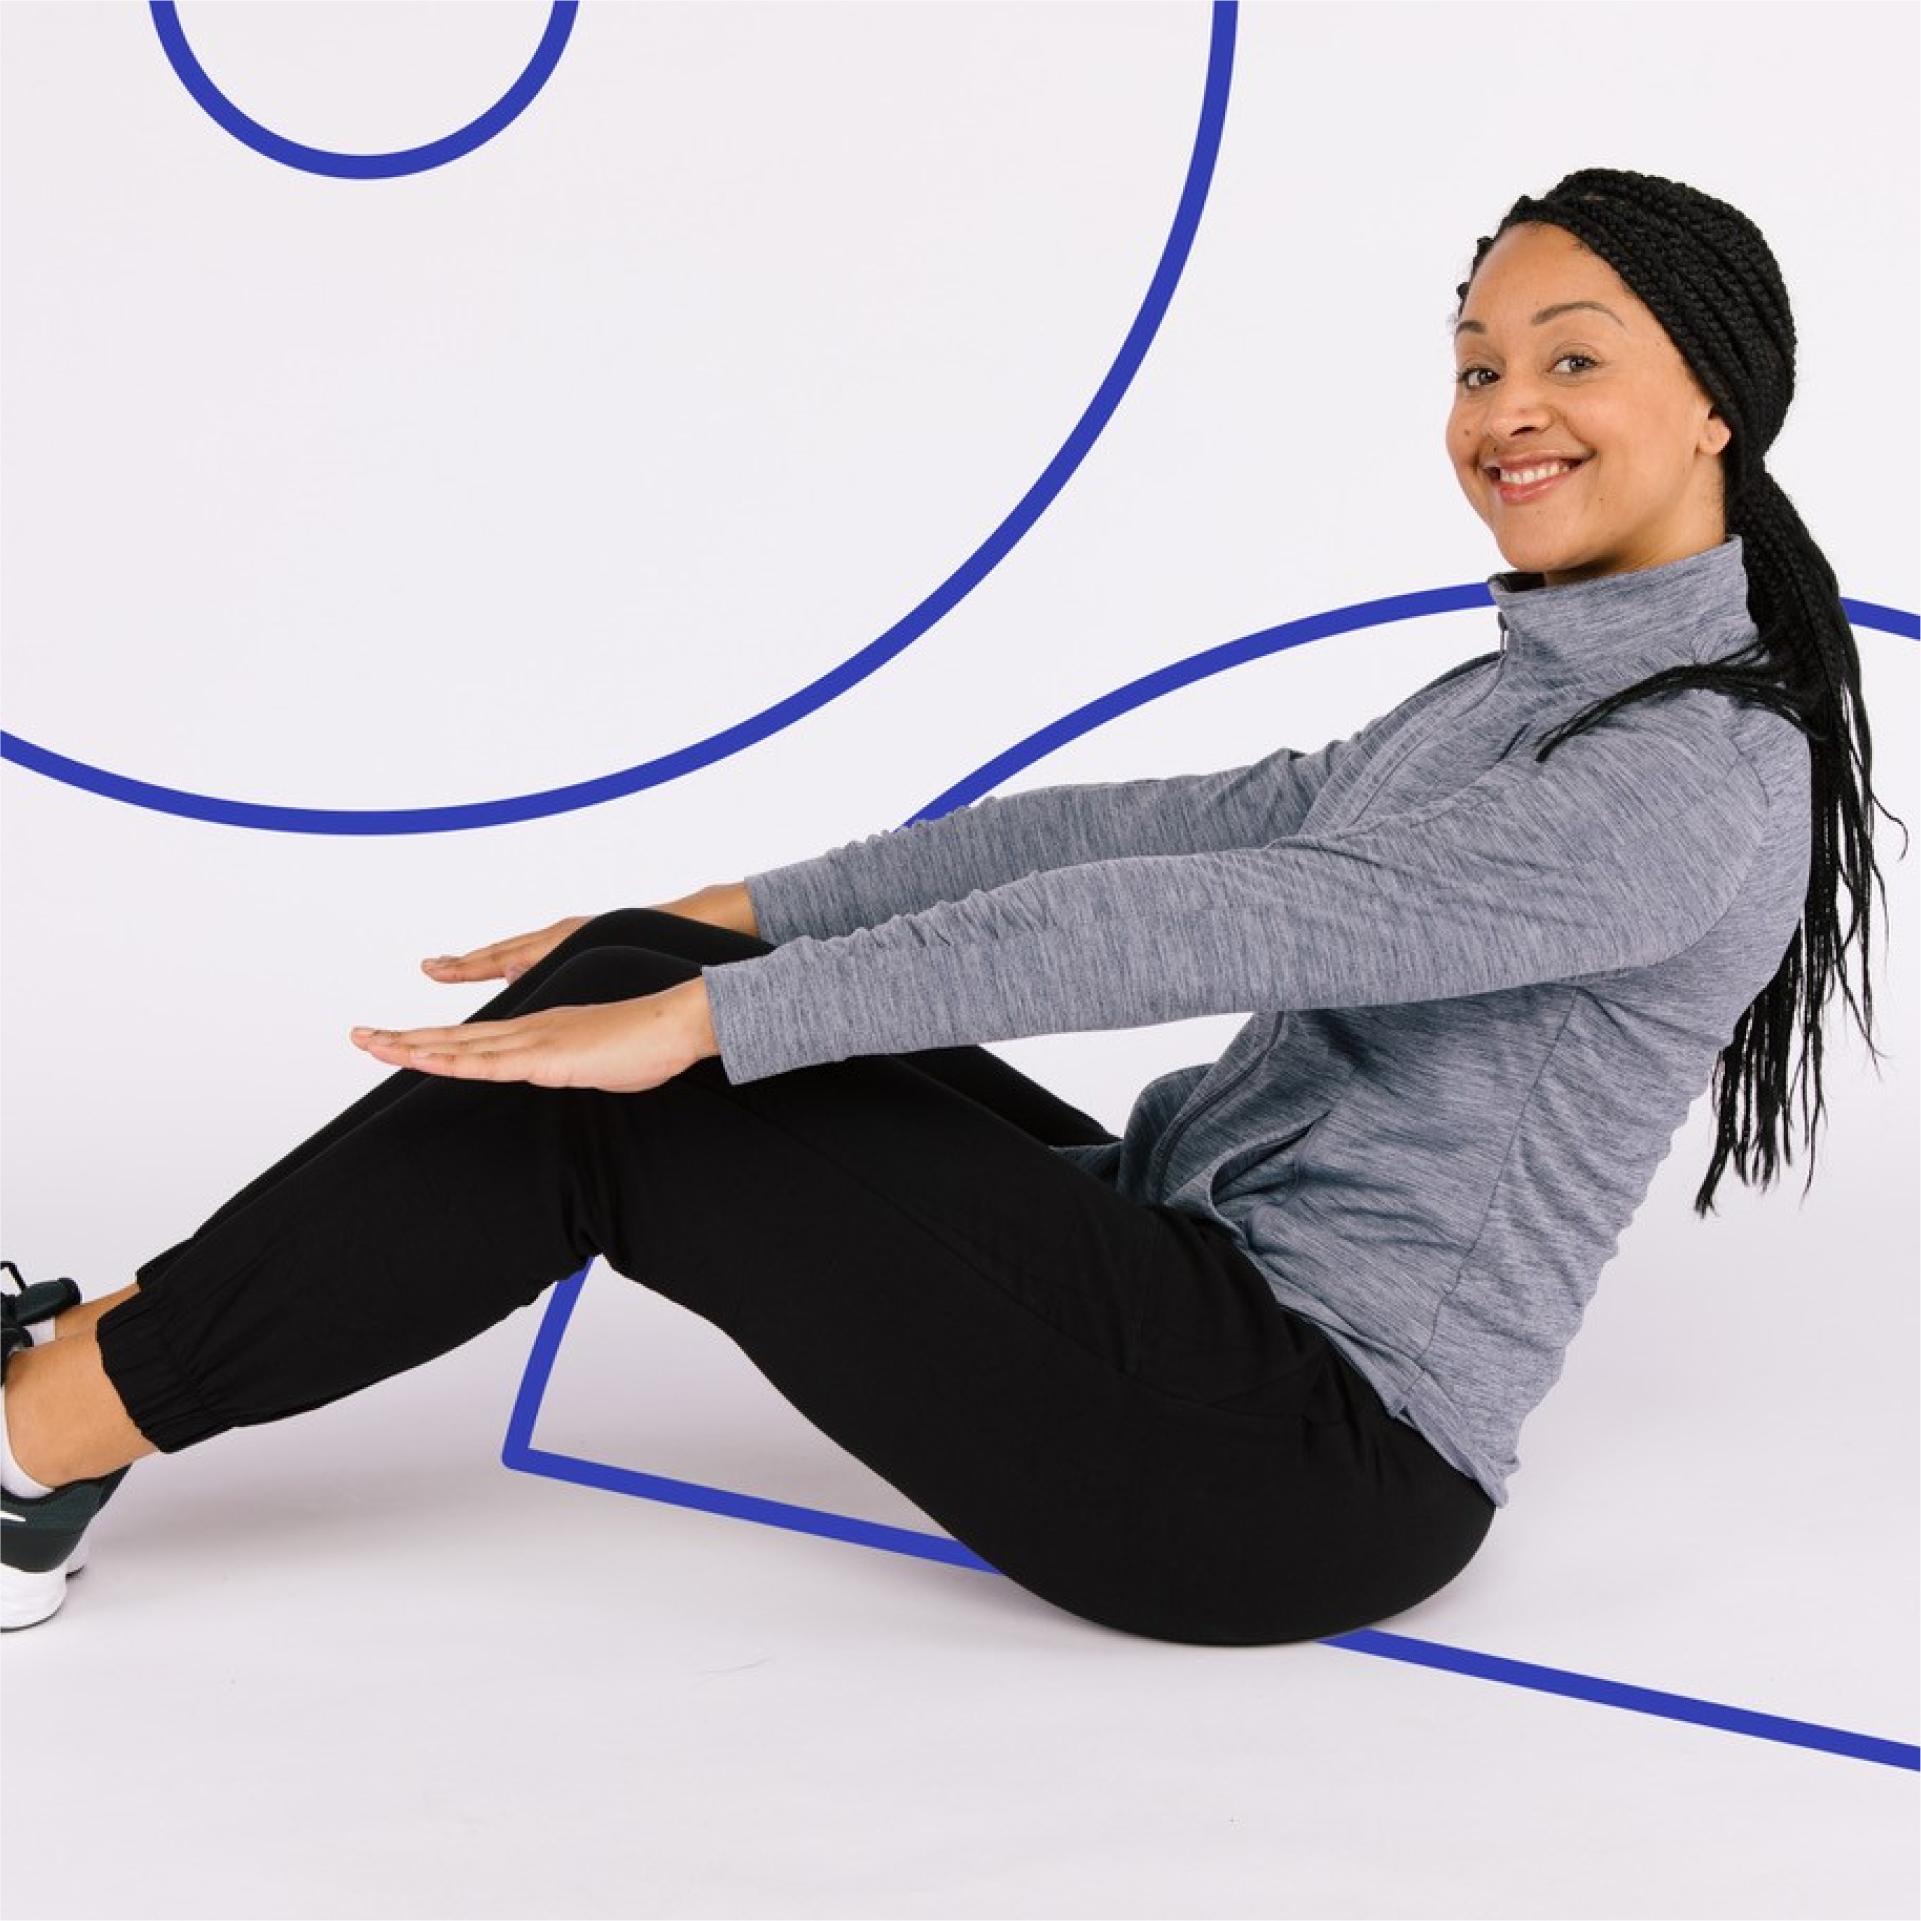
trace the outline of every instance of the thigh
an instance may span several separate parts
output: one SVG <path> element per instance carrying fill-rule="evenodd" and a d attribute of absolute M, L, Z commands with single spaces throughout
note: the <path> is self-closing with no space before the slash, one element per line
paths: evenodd
<path fill-rule="evenodd" d="M 712 1058 L 640 1096 L 581 1093 L 584 1208 L 610 1266 L 712 1320 L 809 1421 L 874 1469 L 965 1545 L 1030 1592 L 1093 1621 L 1158 1638 L 1232 1644 L 1289 1640 L 1342 1631 L 1412 1604 L 1459 1571 L 1486 1521 L 1427 1471 L 1418 1434 L 1391 1435 L 1379 1401 L 1312 1324 L 1283 1310 L 1230 1235 L 1196 1216 L 1127 1199 L 998 1114 L 891 1055 L 821 1063 L 734 1087 Z M 611 949 L 578 958 L 554 991 L 597 999 L 652 990 L 674 964 L 647 950 Z"/>

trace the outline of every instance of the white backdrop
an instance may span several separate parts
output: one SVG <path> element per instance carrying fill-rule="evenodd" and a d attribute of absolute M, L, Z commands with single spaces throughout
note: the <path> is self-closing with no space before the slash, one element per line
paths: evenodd
<path fill-rule="evenodd" d="M 669 756 L 797 691 L 904 618 L 987 540 L 1067 441 L 1140 312 L 1188 176 L 1214 13 L 1189 4 L 586 4 L 537 99 L 465 158 L 395 179 L 335 179 L 267 158 L 214 123 L 167 62 L 146 5 L 5 0 L 0 408 L 5 724 L 10 736 L 120 778 L 228 802 L 306 809 L 416 809 L 511 799 Z M 899 822 L 1013 741 L 1141 672 L 1278 622 L 1371 597 L 1484 578 L 1505 563 L 1458 491 L 1443 450 L 1453 289 L 1508 201 L 1586 163 L 1676 175 L 1747 210 L 1782 261 L 1800 334 L 1800 390 L 1769 460 L 1854 598 L 1917 607 L 1915 13 L 1881 5 L 1241 5 L 1225 130 L 1194 247 L 1138 373 L 1085 459 L 998 566 L 892 661 L 779 732 L 613 802 L 448 833 L 286 832 L 135 805 L 10 758 L 4 773 L 5 1255 L 104 1294 L 382 1072 L 348 1043 L 348 1026 L 458 1020 L 482 995 L 427 983 L 415 962 L 577 913 L 661 900 Z M 1755 1666 L 1702 1622 L 1747 1606 L 1798 1655 L 1764 1705 L 1896 1736 L 1887 1703 L 1912 1698 L 1916 1439 L 1916 862 L 1882 821 L 1874 952 L 1880 1074 L 1836 1005 L 1814 1193 L 1724 1184 L 1718 1220 L 1688 1211 L 1713 1138 L 1704 1096 L 1621 1247 L 1556 1390 L 1529 1424 L 1500 1539 L 1515 1588 L 1590 1551 L 1596 1615 L 1676 1577 L 1619 1549 L 1650 1534 L 1697 1540 L 1659 1683 L 1752 1699 Z M 549 18 L 544 4 L 188 4 L 178 18 L 220 90 L 284 139 L 355 152 L 403 149 L 464 126 L 523 69 Z M 1452 662 L 1496 644 L 1491 608 L 1297 647 L 1155 701 L 1025 769 L 1005 787 L 1218 767 L 1349 731 Z M 999 1044 L 999 1051 L 1118 1127 L 1142 1082 L 1224 1046 L 1238 1016 Z M 1916 645 L 1904 637 L 1859 633 L 1882 798 L 1916 823 Z M 477 1455 L 506 1416 L 476 1409 Z"/>

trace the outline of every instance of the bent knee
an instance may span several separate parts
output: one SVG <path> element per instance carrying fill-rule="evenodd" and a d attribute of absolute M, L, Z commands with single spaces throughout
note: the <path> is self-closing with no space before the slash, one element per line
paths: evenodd
<path fill-rule="evenodd" d="M 561 960 L 530 999 L 530 1005 L 634 997 L 681 983 L 698 975 L 698 965 L 678 955 L 666 954 L 647 947 L 610 941 L 585 947 Z"/>
<path fill-rule="evenodd" d="M 612 944 L 635 946 L 657 946 L 665 928 L 684 923 L 681 917 L 650 907 L 629 906 L 612 909 L 592 917 L 577 931 L 576 939 L 582 947 Z"/>
<path fill-rule="evenodd" d="M 658 907 L 623 907 L 598 915 L 578 930 L 573 938 L 581 947 L 615 945 L 645 948 L 703 965 L 761 956 L 771 950 L 771 944 L 757 937 Z"/>

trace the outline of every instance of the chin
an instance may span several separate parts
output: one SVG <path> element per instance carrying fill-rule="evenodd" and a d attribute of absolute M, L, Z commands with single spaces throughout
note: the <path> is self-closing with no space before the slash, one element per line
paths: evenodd
<path fill-rule="evenodd" d="M 1559 573 L 1582 564 L 1582 555 L 1565 545 L 1538 540 L 1526 540 L 1517 542 L 1497 542 L 1507 570 L 1524 573 L 1540 574 Z"/>
<path fill-rule="evenodd" d="M 1609 564 L 1604 554 L 1591 542 L 1552 537 L 1544 534 L 1515 536 L 1511 528 L 1507 539 L 1497 539 L 1497 545 L 1509 570 L 1544 575 L 1570 573 L 1582 575 L 1608 571 Z"/>

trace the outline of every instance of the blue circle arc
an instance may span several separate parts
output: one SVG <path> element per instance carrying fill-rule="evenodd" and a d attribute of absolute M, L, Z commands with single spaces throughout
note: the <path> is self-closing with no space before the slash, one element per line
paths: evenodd
<path fill-rule="evenodd" d="M 1272 653 L 1337 634 L 1435 614 L 1494 605 L 1485 581 L 1403 593 L 1328 610 L 1222 643 L 1136 678 L 1064 715 L 1017 742 L 936 797 L 909 820 L 933 818 L 988 793 L 1013 774 L 1075 738 L 1121 715 L 1190 683 Z M 1841 603 L 1852 624 L 1921 637 L 1921 620 L 1911 613 L 1845 597 Z"/>
<path fill-rule="evenodd" d="M 557 64 L 573 28 L 578 0 L 554 0 L 544 33 L 528 65 L 498 101 L 458 131 L 415 148 L 380 154 L 353 154 L 312 147 L 286 138 L 247 115 L 219 89 L 199 62 L 178 19 L 176 0 L 150 0 L 150 15 L 167 58 L 190 95 L 214 121 L 237 140 L 267 158 L 299 170 L 337 178 L 382 179 L 421 173 L 450 163 L 486 143 L 512 123 L 537 96 Z"/>
<path fill-rule="evenodd" d="M 290 832 L 376 835 L 448 831 L 513 822 L 585 807 L 623 796 L 719 758 L 787 724 L 862 676 L 849 661 L 788 700 L 693 746 L 617 774 L 537 794 L 443 808 L 379 811 L 296 809 L 229 801 L 135 781 L 66 757 L 13 735 L 0 732 L 0 757 L 61 781 L 133 805 L 233 825 Z M 1054 720 L 985 762 L 908 818 L 932 819 L 991 791 L 1013 774 L 1112 719 L 1195 682 L 1274 653 L 1331 636 L 1429 615 L 1493 605 L 1485 580 L 1383 597 L 1313 614 L 1213 646 L 1131 680 Z M 1921 618 L 1913 612 L 1844 596 L 1842 606 L 1853 626 L 1921 639 Z"/>
<path fill-rule="evenodd" d="M 0 729 L 0 759 L 125 804 L 250 829 L 295 833 L 384 835 L 451 832 L 519 822 L 596 806 L 671 780 L 738 752 L 822 707 L 906 648 L 971 591 L 1024 536 L 1092 448 L 1133 379 L 1172 301 L 1204 209 L 1224 123 L 1234 49 L 1236 0 L 1215 0 L 1199 129 L 1173 226 L 1147 293 L 1114 363 L 1060 450 L 1004 520 L 945 581 L 877 639 L 780 701 L 681 749 L 603 776 L 526 795 L 419 809 L 314 809 L 238 801 L 125 777 Z M 968 802 L 1060 746 L 1129 710 L 1202 678 L 1308 641 L 1396 620 L 1493 604 L 1483 581 L 1359 602 L 1272 627 L 1191 655 L 1121 686 L 1050 723 L 985 763 L 909 818 L 930 818 Z M 564 44 L 575 0 L 558 0 L 535 61 L 492 114 L 532 97 Z M 1921 639 L 1921 621 L 1914 612 L 1844 597 L 1843 607 L 1853 625 Z M 179 33 L 171 0 L 149 0 L 165 44 L 170 27 L 191 68 L 226 114 L 271 142 L 277 139 L 237 112 L 205 80 Z M 276 157 L 317 152 L 282 142 Z M 357 156 L 321 156 L 358 164 Z"/>
<path fill-rule="evenodd" d="M 1179 284 L 1206 201 L 1225 121 L 1235 35 L 1235 0 L 1217 0 L 1211 12 L 1210 53 L 1197 134 L 1172 228 L 1145 296 L 1111 367 L 1060 449 L 1005 518 L 947 578 L 884 633 L 816 679 L 745 719 L 684 747 L 615 772 L 561 787 L 488 801 L 399 810 L 315 809 L 246 802 L 137 780 L 58 753 L 17 735 L 0 732 L 0 757 L 119 802 L 231 826 L 291 833 L 383 835 L 450 832 L 532 820 L 598 805 L 667 782 L 740 751 L 806 717 L 878 669 L 939 621 L 1000 563 L 1045 511 L 1100 437 L 1144 359 Z"/>

